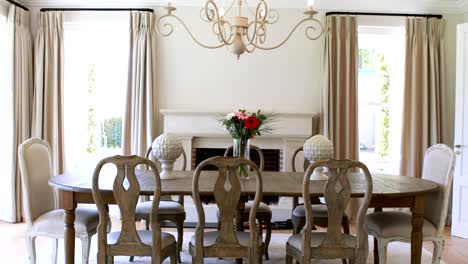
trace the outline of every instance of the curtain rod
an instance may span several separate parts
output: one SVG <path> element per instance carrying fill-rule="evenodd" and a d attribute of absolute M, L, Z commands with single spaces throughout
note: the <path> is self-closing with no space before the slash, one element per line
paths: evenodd
<path fill-rule="evenodd" d="M 418 17 L 435 18 L 442 19 L 443 17 L 442 15 L 428 14 L 413 14 L 393 13 L 377 13 L 357 12 L 328 12 L 327 11 L 326 16 L 333 15 L 358 15 L 377 16 L 391 16 L 410 17 Z"/>
<path fill-rule="evenodd" d="M 154 10 L 149 8 L 43 8 L 39 11 L 43 12 L 52 11 L 136 11 L 149 12 L 154 13 Z"/>
<path fill-rule="evenodd" d="M 5 0 L 8 2 L 23 9 L 24 10 L 29 11 L 28 8 L 27 8 L 21 4 L 12 0 Z"/>

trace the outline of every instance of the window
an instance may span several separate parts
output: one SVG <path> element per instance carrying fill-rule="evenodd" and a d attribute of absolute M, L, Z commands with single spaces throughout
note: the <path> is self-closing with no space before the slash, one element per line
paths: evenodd
<path fill-rule="evenodd" d="M 93 167 L 99 159 L 112 155 L 122 154 L 122 122 L 125 109 L 125 98 L 127 83 L 129 51 L 129 16 L 128 12 L 112 13 L 81 13 L 67 12 L 65 17 L 64 34 L 65 57 L 64 101 L 65 171 L 71 171 L 80 167 Z"/>
<path fill-rule="evenodd" d="M 369 166 L 369 170 L 398 175 L 400 163 L 400 151 L 403 97 L 404 51 L 404 27 L 379 27 L 359 26 L 359 75 L 358 79 L 359 95 L 359 126 L 360 160 Z"/>

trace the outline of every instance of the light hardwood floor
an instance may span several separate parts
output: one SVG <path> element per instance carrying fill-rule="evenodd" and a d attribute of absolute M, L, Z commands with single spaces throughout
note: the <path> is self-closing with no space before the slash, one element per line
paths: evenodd
<path fill-rule="evenodd" d="M 18 224 L 13 224 L 2 222 L 0 220 L 0 250 L 3 259 L 19 255 L 24 255 L 26 250 L 25 243 L 25 235 L 26 225 L 22 223 Z M 443 259 L 446 263 L 451 264 L 468 263 L 468 240 L 450 236 L 450 229 L 448 226 L 445 230 L 446 240 L 446 247 L 443 255 Z M 425 242 L 423 247 L 432 252 L 433 247 L 431 242 Z M 281 231 L 273 231 L 273 233 L 291 233 L 292 231 L 283 230 Z M 113 228 L 118 228 L 118 225 L 114 225 Z M 193 231 L 193 229 L 187 229 L 187 231 Z M 353 226 L 350 227 L 353 233 Z M 174 231 L 174 230 L 168 229 Z"/>

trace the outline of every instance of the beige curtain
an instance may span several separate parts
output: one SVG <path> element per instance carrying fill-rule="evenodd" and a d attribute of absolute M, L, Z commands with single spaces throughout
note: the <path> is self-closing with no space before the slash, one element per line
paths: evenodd
<path fill-rule="evenodd" d="M 327 16 L 325 42 L 325 55 L 324 59 L 325 71 L 325 82 L 323 100 L 323 123 L 324 135 L 330 139 L 334 145 L 335 159 L 350 159 L 357 160 L 359 151 L 358 128 L 358 92 L 357 88 L 358 72 L 358 48 L 357 19 L 353 16 Z"/>
<path fill-rule="evenodd" d="M 358 45 L 357 18 L 353 16 L 327 16 L 326 24 L 324 66 L 325 79 L 323 95 L 323 125 L 324 135 L 333 142 L 335 159 L 359 160 L 358 112 Z M 358 199 L 353 199 L 348 206 L 347 212 L 350 217 L 351 221 L 353 221 L 359 206 Z"/>
<path fill-rule="evenodd" d="M 52 151 L 53 166 L 54 174 L 63 173 L 63 163 L 64 159 L 63 144 L 63 75 L 63 12 L 40 12 L 40 24 L 35 45 L 35 63 L 33 111 L 32 128 L 32 136 L 41 138 L 50 144 Z"/>
<path fill-rule="evenodd" d="M 415 177 L 421 177 L 424 154 L 427 148 L 442 141 L 442 105 L 447 87 L 445 78 L 444 35 L 445 21 L 441 19 L 431 18 L 417 18 L 409 17 L 406 21 L 406 53 L 404 99 L 403 113 L 401 169 L 400 174 Z"/>
<path fill-rule="evenodd" d="M 10 197 L 9 201 L 3 200 L 0 219 L 10 222 L 18 222 L 22 221 L 22 196 L 20 176 L 17 155 L 18 146 L 23 142 L 30 137 L 30 117 L 31 91 L 33 86 L 32 79 L 32 42 L 29 27 L 29 12 L 11 4 L 8 14 L 7 26 L 9 31 L 8 35 L 12 44 L 10 49 L 12 56 L 10 60 L 3 60 L 2 63 L 12 63 L 12 71 L 8 73 L 12 75 L 11 81 L 12 118 L 13 124 L 6 127 L 12 129 L 11 169 L 6 169 L 12 174 L 3 176 L 11 178 L 8 181 L 9 188 L 8 193 Z M 6 184 L 2 179 L 2 184 Z"/>
<path fill-rule="evenodd" d="M 154 14 L 149 12 L 130 12 L 130 49 L 129 70 L 127 96 L 126 107 L 124 119 L 123 144 L 124 154 L 128 155 L 132 154 L 144 156 L 147 149 L 150 146 L 156 135 L 155 123 L 156 111 L 155 99 L 156 79 L 156 33 L 154 24 L 155 20 Z"/>

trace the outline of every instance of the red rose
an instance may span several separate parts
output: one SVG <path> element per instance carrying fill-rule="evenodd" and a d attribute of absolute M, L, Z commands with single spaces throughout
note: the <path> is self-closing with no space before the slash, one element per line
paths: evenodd
<path fill-rule="evenodd" d="M 256 129 L 259 123 L 259 120 L 254 116 L 249 116 L 245 121 L 245 127 L 248 129 Z"/>

